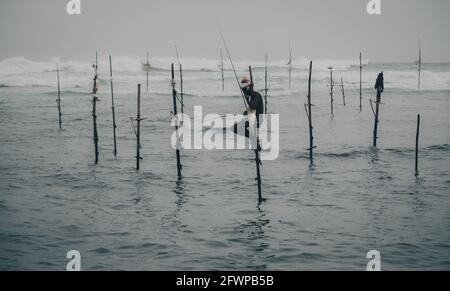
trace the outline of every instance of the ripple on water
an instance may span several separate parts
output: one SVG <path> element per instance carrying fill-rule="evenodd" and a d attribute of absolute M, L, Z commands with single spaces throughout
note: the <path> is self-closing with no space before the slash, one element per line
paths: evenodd
<path fill-rule="evenodd" d="M 107 254 L 112 252 L 107 248 L 98 248 L 96 249 L 89 251 L 97 254 Z"/>

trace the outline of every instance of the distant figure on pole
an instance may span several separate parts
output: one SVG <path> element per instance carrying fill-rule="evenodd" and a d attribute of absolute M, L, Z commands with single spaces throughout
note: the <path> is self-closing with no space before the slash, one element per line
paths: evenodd
<path fill-rule="evenodd" d="M 375 88 L 377 91 L 377 99 L 380 98 L 381 98 L 381 94 L 384 90 L 384 76 L 383 71 L 378 75 L 374 89 Z"/>

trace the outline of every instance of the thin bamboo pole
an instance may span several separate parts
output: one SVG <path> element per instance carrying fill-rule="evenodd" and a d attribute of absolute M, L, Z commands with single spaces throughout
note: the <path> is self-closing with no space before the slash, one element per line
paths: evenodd
<path fill-rule="evenodd" d="M 268 93 L 268 89 L 269 91 L 268 84 L 268 56 L 266 53 L 265 58 L 265 81 L 264 98 L 265 103 L 264 110 L 265 114 L 267 114 L 268 110 L 268 99 L 267 101 Z"/>
<path fill-rule="evenodd" d="M 175 88 L 175 80 L 174 65 L 173 62 L 171 66 L 172 84 L 173 104 L 173 113 L 176 118 L 177 116 L 177 92 Z M 181 156 L 179 147 L 178 134 L 178 128 L 179 128 L 178 124 L 175 124 L 175 127 L 177 139 L 176 153 L 177 165 L 177 171 L 178 177 L 182 177 L 182 171 Z"/>
<path fill-rule="evenodd" d="M 420 113 L 417 117 L 417 123 L 416 138 L 415 155 L 415 176 L 418 177 L 419 175 L 419 135 L 421 118 Z"/>
<path fill-rule="evenodd" d="M 222 88 L 223 93 L 225 90 L 225 82 L 224 69 L 224 65 L 223 52 L 222 47 L 220 52 L 221 58 L 221 72 Z"/>
<path fill-rule="evenodd" d="M 327 68 L 330 70 L 330 103 L 331 115 L 334 116 L 334 96 L 333 98 L 334 92 L 334 87 L 333 72 L 333 68 L 331 67 Z"/>
<path fill-rule="evenodd" d="M 113 135 L 114 149 L 113 151 L 114 157 L 117 157 L 117 141 L 116 132 L 117 126 L 115 116 L 115 106 L 114 95 L 113 78 L 112 59 L 111 55 L 109 56 L 110 70 L 110 79 L 111 97 L 111 101 L 112 107 L 111 105 L 112 113 L 113 131 Z"/>
<path fill-rule="evenodd" d="M 140 128 L 141 120 L 141 84 L 138 84 L 137 101 L 137 108 L 136 127 L 136 170 L 140 170 L 140 163 L 141 159 L 142 159 L 140 155 L 141 143 Z"/>
<path fill-rule="evenodd" d="M 264 201 L 262 197 L 262 187 L 261 172 L 260 167 L 262 163 L 261 164 L 260 156 L 259 152 L 260 152 L 259 133 L 259 117 L 256 113 L 256 137 L 255 135 L 256 141 L 256 147 L 254 151 L 255 152 L 255 156 L 256 168 L 257 175 L 256 179 L 258 188 L 258 202 L 260 203 Z M 252 68 L 253 67 L 249 66 L 250 79 L 251 83 L 250 89 L 253 94 L 254 83 L 253 80 Z"/>
<path fill-rule="evenodd" d="M 61 94 L 60 81 L 60 77 L 59 64 L 57 64 L 57 96 L 58 96 L 56 101 L 57 103 L 58 115 L 59 127 L 61 130 L 62 126 L 62 120 L 61 103 Z"/>
<path fill-rule="evenodd" d="M 93 138 L 94 142 L 95 158 L 95 164 L 98 164 L 99 160 L 99 149 L 98 142 L 99 142 L 97 126 L 97 116 L 96 109 L 97 111 L 96 105 L 99 100 L 97 96 L 97 92 L 98 88 L 97 89 L 98 71 L 98 53 L 96 53 L 96 62 L 94 66 L 95 71 L 94 82 L 92 93 L 92 104 L 93 108 L 92 112 L 93 120 Z"/>
<path fill-rule="evenodd" d="M 313 166 L 313 151 L 314 147 L 313 136 L 312 114 L 311 94 L 311 89 L 312 69 L 312 62 L 311 60 L 309 70 L 308 89 L 308 111 L 309 131 L 309 138 L 310 142 L 309 149 L 310 165 Z"/>
<path fill-rule="evenodd" d="M 360 81 L 359 83 L 360 87 L 359 91 L 360 97 L 360 112 L 362 112 L 362 67 L 363 69 L 362 62 L 362 54 L 360 51 L 359 61 L 360 59 Z"/>
<path fill-rule="evenodd" d="M 346 100 L 345 91 L 343 79 L 341 76 L 341 89 L 343 100 L 343 105 L 346 106 Z"/>

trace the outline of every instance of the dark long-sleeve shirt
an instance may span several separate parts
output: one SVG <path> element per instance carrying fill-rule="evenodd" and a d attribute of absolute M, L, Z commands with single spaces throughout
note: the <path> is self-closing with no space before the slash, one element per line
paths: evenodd
<path fill-rule="evenodd" d="M 245 98 L 250 109 L 255 110 L 256 110 L 256 114 L 259 115 L 264 113 L 264 104 L 263 99 L 261 94 L 253 90 L 252 91 L 249 87 L 245 87 L 242 89 L 245 96 Z"/>

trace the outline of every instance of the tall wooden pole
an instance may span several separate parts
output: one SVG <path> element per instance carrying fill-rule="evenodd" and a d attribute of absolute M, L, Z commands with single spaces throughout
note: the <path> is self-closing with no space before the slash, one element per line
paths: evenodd
<path fill-rule="evenodd" d="M 346 106 L 346 102 L 345 91 L 343 79 L 341 76 L 341 89 L 343 100 L 343 105 Z"/>
<path fill-rule="evenodd" d="M 146 77 L 146 91 L 148 94 L 149 88 L 149 66 L 150 68 L 149 59 L 149 54 L 147 51 L 147 61 L 146 66 L 147 64 Z"/>
<path fill-rule="evenodd" d="M 331 115 L 334 116 L 334 107 L 333 109 L 334 100 L 333 96 L 334 92 L 334 87 L 333 72 L 333 68 L 331 67 L 327 68 L 330 70 L 330 94 L 331 100 L 330 98 Z"/>
<path fill-rule="evenodd" d="M 177 171 L 178 177 L 182 177 L 182 171 L 181 156 L 179 146 L 178 125 L 176 122 L 175 127 L 177 140 L 176 151 L 177 167 Z M 171 67 L 172 83 L 173 105 L 173 113 L 176 118 L 177 116 L 177 92 L 175 88 L 175 81 L 174 64 L 172 63 Z"/>
<path fill-rule="evenodd" d="M 98 140 L 99 142 L 97 127 L 96 105 L 99 100 L 97 96 L 97 90 L 98 70 L 98 53 L 96 53 L 96 62 L 94 66 L 95 71 L 94 82 L 92 93 L 92 102 L 93 108 L 92 112 L 93 120 L 93 138 L 94 142 L 95 158 L 95 164 L 98 164 L 99 158 L 99 153 Z"/>
<path fill-rule="evenodd" d="M 308 90 L 308 111 L 309 131 L 309 136 L 310 142 L 309 149 L 310 165 L 313 166 L 313 151 L 314 147 L 313 136 L 312 114 L 311 95 L 311 89 L 312 69 L 312 60 L 310 63 L 309 71 Z"/>
<path fill-rule="evenodd" d="M 180 91 L 181 111 L 182 117 L 181 117 L 183 120 L 184 110 L 184 98 L 183 81 L 183 72 L 182 65 L 180 62 L 179 66 L 180 78 Z"/>
<path fill-rule="evenodd" d="M 360 59 L 360 83 L 359 81 L 360 89 L 359 91 L 360 95 L 360 112 L 362 112 L 362 54 L 360 51 L 359 61 Z"/>
<path fill-rule="evenodd" d="M 60 80 L 59 66 L 57 63 L 57 90 L 58 90 L 57 94 L 58 96 L 56 101 L 57 103 L 58 115 L 59 123 L 59 127 L 61 130 L 62 126 L 62 121 L 61 104 L 61 97 Z"/>
<path fill-rule="evenodd" d="M 140 168 L 140 160 L 142 159 L 140 155 L 141 142 L 140 131 L 141 115 L 140 111 L 141 103 L 141 84 L 138 84 L 137 101 L 137 112 L 136 123 L 137 121 L 136 128 L 136 142 L 137 140 L 136 147 L 136 169 L 139 170 Z"/>
<path fill-rule="evenodd" d="M 254 114 L 256 115 L 256 137 L 255 135 L 256 141 L 256 147 L 254 151 L 255 153 L 255 158 L 257 175 L 256 179 L 258 188 L 258 202 L 260 203 L 264 201 L 262 197 L 262 187 L 261 174 L 260 167 L 262 163 L 261 162 L 259 153 L 261 148 L 260 146 L 259 139 L 259 118 L 258 114 Z M 250 89 L 253 94 L 253 92 L 254 85 L 253 80 L 252 68 L 250 65 L 249 67 L 250 78 L 251 84 Z"/>
<path fill-rule="evenodd" d="M 375 111 L 375 118 L 373 134 L 373 147 L 377 147 L 377 143 L 378 135 L 377 137 L 379 118 L 379 107 L 381 103 L 381 93 L 382 93 L 378 88 L 377 90 L 376 108 Z"/>
<path fill-rule="evenodd" d="M 421 88 L 421 73 L 422 59 L 421 42 L 419 39 L 419 52 L 418 69 L 418 90 L 422 89 Z"/>
<path fill-rule="evenodd" d="M 268 89 L 269 91 L 268 84 L 268 56 L 266 53 L 265 58 L 265 81 L 264 98 L 265 102 L 264 111 L 265 109 L 264 113 L 267 114 L 268 110 L 267 108 L 268 104 L 268 99 L 267 101 L 268 93 Z"/>
<path fill-rule="evenodd" d="M 419 138 L 420 124 L 421 118 L 420 113 L 417 117 L 417 122 L 416 139 L 415 156 L 415 176 L 418 177 L 419 175 L 418 163 L 419 145 Z"/>
<path fill-rule="evenodd" d="M 225 90 L 225 84 L 224 69 L 224 65 L 223 52 L 222 47 L 220 52 L 221 56 L 221 73 L 222 87 L 223 93 Z"/>
<path fill-rule="evenodd" d="M 291 84 L 292 68 L 292 56 L 291 43 L 289 43 L 289 51 L 290 49 L 289 58 L 289 89 L 291 89 Z"/>
<path fill-rule="evenodd" d="M 113 132 L 114 149 L 113 152 L 114 156 L 117 157 L 117 145 L 116 130 L 117 128 L 115 116 L 115 109 L 114 94 L 113 79 L 112 60 L 111 55 L 109 56 L 110 70 L 110 79 L 111 97 L 111 101 L 112 107 L 111 105 L 112 112 Z"/>

